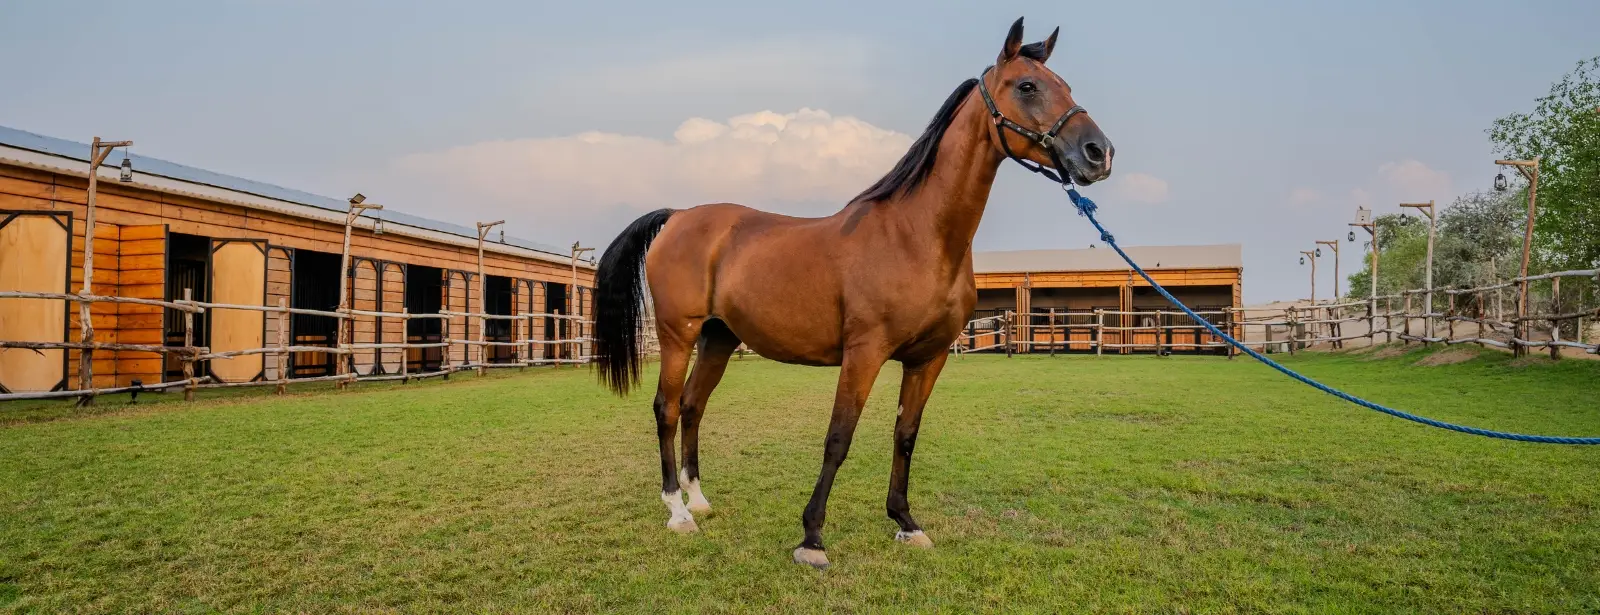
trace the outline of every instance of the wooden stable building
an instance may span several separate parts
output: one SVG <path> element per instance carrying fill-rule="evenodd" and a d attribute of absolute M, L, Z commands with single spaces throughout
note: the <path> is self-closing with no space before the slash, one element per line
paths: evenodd
<path fill-rule="evenodd" d="M 357 344 L 426 343 L 452 338 L 497 341 L 581 338 L 581 324 L 568 319 L 530 317 L 533 313 L 589 314 L 594 265 L 565 250 L 491 233 L 482 244 L 483 298 L 479 292 L 479 234 L 472 221 L 440 222 L 389 210 L 370 211 L 352 224 L 347 268 L 341 272 L 349 202 L 139 156 L 131 157 L 132 181 L 120 181 L 120 154 L 98 169 L 91 294 L 174 301 L 189 295 L 197 301 L 335 311 L 341 287 L 348 288 L 347 305 L 355 310 L 433 314 L 448 312 L 531 315 L 526 321 L 442 317 L 400 320 L 357 315 L 344 319 L 299 313 L 280 317 L 250 310 L 207 310 L 188 325 L 182 312 L 152 305 L 92 303 L 91 317 L 95 342 L 185 346 L 184 329 L 193 328 L 193 344 L 216 352 L 273 346 L 285 321 L 293 347 L 332 347 L 342 325 L 344 339 Z M 82 287 L 90 146 L 0 127 L 0 291 L 75 293 Z M 348 358 L 340 373 L 393 374 L 405 367 L 412 373 L 436 372 L 443 366 L 477 361 L 488 363 L 588 352 L 560 345 L 530 344 L 526 347 L 447 345 L 429 348 L 375 348 L 336 354 L 302 350 L 288 355 L 256 354 L 205 361 L 197 370 L 219 383 L 277 380 L 283 368 L 292 379 L 325 376 L 335 372 L 335 355 Z M 75 342 L 81 337 L 78 307 L 60 299 L 0 298 L 0 341 Z M 76 389 L 80 350 L 0 348 L 0 393 Z M 172 353 L 95 351 L 91 368 L 95 388 L 173 382 L 184 377 Z"/>
<path fill-rule="evenodd" d="M 968 348 L 1009 347 L 1018 352 L 1162 352 L 1227 353 L 1220 340 L 1198 328 L 1190 319 L 1168 303 L 1109 248 L 976 252 L 973 258 L 978 297 L 968 338 L 962 342 Z M 1163 287 L 1219 326 L 1231 321 L 1241 303 L 1242 253 L 1239 244 L 1217 245 L 1128 247 L 1124 249 Z"/>

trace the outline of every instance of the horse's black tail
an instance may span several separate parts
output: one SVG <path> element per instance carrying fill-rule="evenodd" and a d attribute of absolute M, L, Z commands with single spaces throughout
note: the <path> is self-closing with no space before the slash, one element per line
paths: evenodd
<path fill-rule="evenodd" d="M 644 262 L 648 247 L 675 210 L 660 209 L 644 215 L 633 222 L 608 246 L 601 259 L 596 274 L 596 293 L 594 339 L 595 363 L 600 381 L 617 394 L 625 395 L 640 382 L 641 360 L 639 344 L 644 304 Z"/>

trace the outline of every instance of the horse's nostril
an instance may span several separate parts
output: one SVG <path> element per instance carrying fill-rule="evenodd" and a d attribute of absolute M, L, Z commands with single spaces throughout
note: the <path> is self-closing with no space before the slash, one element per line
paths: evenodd
<path fill-rule="evenodd" d="M 1106 159 L 1105 150 L 1097 143 L 1093 142 L 1089 142 L 1083 145 L 1083 152 L 1086 159 L 1093 164 L 1102 164 Z"/>

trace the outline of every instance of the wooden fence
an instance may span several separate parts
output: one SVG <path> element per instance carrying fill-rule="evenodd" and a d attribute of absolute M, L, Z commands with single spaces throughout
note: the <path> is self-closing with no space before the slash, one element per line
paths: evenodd
<path fill-rule="evenodd" d="M 0 340 L 0 348 L 32 349 L 75 349 L 88 353 L 96 351 L 135 351 L 177 356 L 185 373 L 183 380 L 134 386 L 99 388 L 73 388 L 64 390 L 0 394 L 0 401 L 28 399 L 77 398 L 89 400 L 98 395 L 183 388 L 187 399 L 192 400 L 196 389 L 230 387 L 275 386 L 281 395 L 291 383 L 334 381 L 342 386 L 358 381 L 407 381 L 449 375 L 460 371 L 496 368 L 588 363 L 592 357 L 582 353 L 586 344 L 591 341 L 592 321 L 558 313 L 524 313 L 513 315 L 447 311 L 429 314 L 341 309 L 335 311 L 289 308 L 281 297 L 277 306 L 236 305 L 189 300 L 190 291 L 185 289 L 185 300 L 169 301 L 79 294 L 0 291 L 0 299 L 52 299 L 83 304 L 104 303 L 132 303 L 157 306 L 181 314 L 185 344 L 177 346 L 90 342 L 24 342 Z M 478 320 L 478 332 L 484 331 L 487 320 L 511 320 L 516 338 L 512 341 L 488 341 L 451 337 L 432 343 L 353 343 L 340 336 L 333 346 L 291 346 L 288 321 L 291 314 L 313 315 L 338 319 L 341 330 L 347 326 L 347 321 L 357 317 L 398 320 L 402 331 L 410 320 L 462 318 Z M 195 346 L 194 316 L 200 314 L 226 310 L 263 312 L 278 319 L 276 345 L 213 353 L 209 347 Z M 400 374 L 358 375 L 348 357 L 357 350 L 446 348 L 459 345 L 465 347 L 461 362 L 449 363 L 449 352 L 443 353 L 443 368 L 432 372 L 409 373 L 409 360 L 400 360 Z M 246 382 L 215 382 L 211 377 L 195 375 L 201 362 L 250 355 L 278 355 L 277 380 L 254 380 Z M 340 356 L 336 375 L 289 379 L 287 355 L 300 352 L 319 352 Z M 532 334 L 547 319 L 572 321 L 574 337 L 559 339 L 533 339 Z M 487 359 L 489 347 L 513 347 L 511 360 L 491 361 Z M 559 358 L 545 358 L 533 350 L 542 346 L 560 346 Z M 92 370 L 92 362 L 84 361 L 86 368 Z"/>
<path fill-rule="evenodd" d="M 1588 334 L 1588 328 L 1600 320 L 1600 302 L 1577 291 L 1561 296 L 1561 279 L 1591 280 L 1590 289 L 1600 289 L 1600 270 L 1573 270 L 1521 277 L 1480 287 L 1420 289 L 1363 300 L 1290 307 L 1274 310 L 1234 308 L 1196 312 L 1253 349 L 1268 352 L 1293 352 L 1323 343 L 1338 349 L 1357 339 L 1372 344 L 1395 341 L 1446 344 L 1470 344 L 1514 350 L 1520 354 L 1546 348 L 1555 359 L 1563 347 L 1600 355 L 1600 344 Z M 1161 353 L 1179 350 L 1233 349 L 1198 323 L 1166 324 L 1184 313 L 1172 310 L 1134 311 L 1099 310 L 1075 311 L 1053 309 L 1046 312 L 1020 315 L 1014 312 L 972 320 L 950 349 L 955 353 L 990 351 L 1048 353 L 1067 351 L 1148 351 Z M 1548 285 L 1524 303 L 1522 291 L 1510 298 L 1514 312 L 1508 313 L 1503 290 Z M 1443 311 L 1423 312 L 1415 298 L 1430 294 L 1445 298 Z"/>

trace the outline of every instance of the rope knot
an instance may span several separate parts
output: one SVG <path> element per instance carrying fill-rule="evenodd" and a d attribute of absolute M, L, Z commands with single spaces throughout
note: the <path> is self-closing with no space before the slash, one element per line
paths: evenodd
<path fill-rule="evenodd" d="M 1073 188 L 1069 186 L 1065 189 L 1072 202 L 1077 208 L 1081 215 L 1087 215 L 1097 210 L 1097 205 L 1091 200 L 1081 195 Z M 1067 186 L 1067 184 L 1062 185 Z"/>

